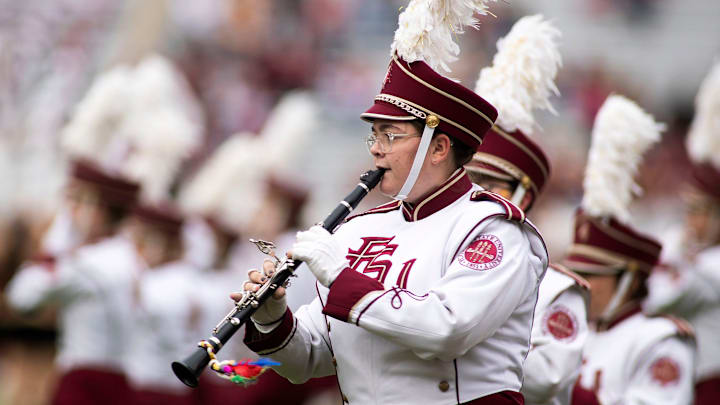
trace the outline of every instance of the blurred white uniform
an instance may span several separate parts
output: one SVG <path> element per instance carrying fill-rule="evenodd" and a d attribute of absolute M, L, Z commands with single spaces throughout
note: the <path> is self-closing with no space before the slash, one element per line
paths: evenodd
<path fill-rule="evenodd" d="M 55 303 L 59 305 L 58 329 L 60 333 L 57 363 L 61 370 L 65 371 L 75 368 L 87 367 L 120 371 L 122 366 L 120 360 L 125 348 L 124 332 L 128 325 L 132 281 L 137 265 L 135 250 L 130 242 L 121 236 L 115 236 L 91 245 L 81 247 L 72 253 L 62 256 L 53 264 L 36 264 L 23 267 L 7 287 L 8 303 L 18 311 L 29 312 L 37 309 L 46 304 Z"/>
<path fill-rule="evenodd" d="M 507 202 L 486 201 L 478 186 L 472 186 L 463 169 L 452 175 L 445 185 L 412 210 L 396 201 L 369 211 L 346 222 L 335 235 L 341 246 L 347 246 L 350 265 L 337 278 L 330 289 L 319 287 L 320 296 L 293 314 L 288 310 L 282 323 L 269 334 L 261 334 L 252 326 L 247 327 L 246 343 L 253 349 L 283 363 L 274 370 L 294 382 L 302 382 L 309 378 L 337 373 L 342 392 L 349 403 L 408 404 L 447 404 L 491 400 L 512 401 L 520 396 L 523 361 L 529 349 L 530 332 L 539 283 L 547 266 L 547 255 L 542 240 L 529 223 L 522 223 L 524 214 Z"/>
<path fill-rule="evenodd" d="M 133 307 L 133 324 L 129 334 L 129 346 L 125 360 L 126 373 L 131 386 L 136 389 L 181 394 L 187 392 L 188 388 L 179 381 L 172 372 L 170 365 L 173 361 L 184 358 L 190 349 L 197 345 L 195 333 L 201 314 L 196 301 L 201 298 L 194 268 L 185 262 L 177 261 L 153 268 L 143 270 L 135 289 Z"/>
<path fill-rule="evenodd" d="M 649 294 L 644 307 L 650 312 L 671 313 L 685 318 L 692 324 L 697 338 L 698 354 L 695 377 L 698 382 L 720 377 L 720 246 L 714 246 L 699 253 L 692 262 L 682 258 L 678 251 L 668 253 L 662 261 L 675 268 L 678 272 L 654 271 L 649 280 Z"/>
<path fill-rule="evenodd" d="M 695 362 L 695 342 L 688 327 L 679 321 L 663 317 L 650 317 L 640 312 L 639 303 L 625 311 L 610 324 L 607 330 L 591 331 L 584 352 L 584 362 L 581 373 L 580 384 L 585 390 L 594 391 L 600 404 L 646 405 L 687 405 L 692 403 L 693 395 L 693 373 Z M 582 404 L 575 396 L 573 404 Z"/>
<path fill-rule="evenodd" d="M 524 377 L 522 389 L 526 404 L 542 404 L 565 405 L 570 404 L 572 390 L 580 371 L 583 349 L 588 335 L 587 308 L 589 301 L 589 285 L 580 277 L 558 265 L 551 264 L 540 285 L 538 301 L 535 310 L 531 339 L 531 349 L 523 365 Z"/>

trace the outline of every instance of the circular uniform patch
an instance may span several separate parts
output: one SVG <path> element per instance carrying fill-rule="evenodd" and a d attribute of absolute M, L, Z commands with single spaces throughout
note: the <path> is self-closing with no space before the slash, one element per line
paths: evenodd
<path fill-rule="evenodd" d="M 553 305 L 545 313 L 542 324 L 544 332 L 550 334 L 558 340 L 570 342 L 574 340 L 577 335 L 577 319 L 573 312 L 568 308 L 562 305 Z"/>
<path fill-rule="evenodd" d="M 475 240 L 462 252 L 457 257 L 458 262 L 464 266 L 476 270 L 488 270 L 497 267 L 501 262 L 503 255 L 503 246 L 499 238 L 491 234 L 482 234 Z"/>
<path fill-rule="evenodd" d="M 665 386 L 677 383 L 680 378 L 680 369 L 678 364 L 671 357 L 662 357 L 653 362 L 651 366 L 650 365 L 651 371 L 652 379 L 657 382 L 662 386 Z"/>

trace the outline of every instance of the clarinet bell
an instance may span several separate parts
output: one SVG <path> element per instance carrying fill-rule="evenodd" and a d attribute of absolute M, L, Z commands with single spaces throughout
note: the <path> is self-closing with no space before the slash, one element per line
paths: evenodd
<path fill-rule="evenodd" d="M 194 388 L 198 386 L 198 380 L 203 371 L 208 364 L 210 359 L 206 349 L 202 348 L 198 348 L 195 352 L 182 361 L 176 361 L 172 363 L 172 369 L 177 378 L 183 382 L 187 386 Z"/>

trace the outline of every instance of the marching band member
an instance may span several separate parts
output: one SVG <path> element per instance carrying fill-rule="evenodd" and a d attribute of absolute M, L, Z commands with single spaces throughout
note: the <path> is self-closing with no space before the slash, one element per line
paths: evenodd
<path fill-rule="evenodd" d="M 129 118 L 123 127 L 123 135 L 132 142 L 133 154 L 128 157 L 128 170 L 142 185 L 141 198 L 128 227 L 138 258 L 131 293 L 131 327 L 126 332 L 126 346 L 123 362 L 131 390 L 131 404 L 191 404 L 194 395 L 175 379 L 168 364 L 193 340 L 193 328 L 200 321 L 196 295 L 196 269 L 186 258 L 180 232 L 184 219 L 170 199 L 170 191 L 183 162 L 199 144 L 202 136 L 202 118 L 199 107 L 182 73 L 166 58 L 154 55 L 143 59 L 135 69 L 131 91 L 133 102 L 130 108 Z M 176 325 L 182 325 L 180 332 Z"/>
<path fill-rule="evenodd" d="M 79 234 L 80 247 L 56 255 L 43 257 L 21 269 L 8 286 L 9 304 L 18 311 L 31 312 L 51 304 L 57 304 L 59 337 L 56 365 L 61 374 L 52 403 L 77 405 L 102 403 L 127 404 L 127 387 L 120 360 L 124 347 L 124 332 L 127 327 L 129 304 L 129 288 L 135 261 L 135 253 L 129 241 L 118 232 L 138 196 L 140 186 L 127 178 L 123 161 L 115 157 L 115 150 L 123 145 L 123 139 L 117 134 L 128 113 L 121 106 L 129 101 L 127 89 L 131 81 L 129 68 L 118 67 L 98 77 L 78 107 L 73 118 L 63 132 L 63 147 L 73 159 L 71 179 L 67 187 L 67 197 L 72 228 Z"/>
<path fill-rule="evenodd" d="M 647 311 L 670 313 L 683 317 L 691 323 L 697 336 L 698 353 L 695 374 L 695 405 L 702 405 L 720 403 L 720 312 L 720 214 L 720 124 L 720 64 L 716 64 L 702 85 L 696 101 L 697 112 L 687 140 L 687 148 L 693 163 L 692 180 L 684 195 L 686 206 L 685 232 L 682 240 L 674 241 L 663 254 L 663 266 L 649 278 L 649 295 L 644 305 Z"/>
<path fill-rule="evenodd" d="M 171 205 L 163 204 L 154 206 L 142 205 L 135 209 L 129 227 L 134 247 L 138 251 L 140 269 L 133 285 L 132 306 L 132 327 L 127 330 L 127 349 L 125 353 L 124 364 L 132 391 L 130 403 L 139 405 L 162 404 L 194 404 L 193 392 L 176 380 L 168 365 L 189 345 L 194 343 L 200 312 L 196 291 L 198 287 L 196 269 L 184 259 L 181 234 L 183 218 Z"/>
<path fill-rule="evenodd" d="M 246 329 L 245 344 L 260 354 L 283 363 L 275 371 L 296 383 L 313 377 L 337 374 L 344 402 L 408 404 L 425 403 L 521 404 L 522 363 L 529 349 L 530 332 L 539 283 L 547 266 L 547 254 L 541 237 L 516 205 L 471 183 L 464 168 L 496 117 L 495 109 L 475 93 L 435 72 L 458 52 L 451 36 L 465 25 L 473 25 L 473 12 L 485 13 L 487 7 L 480 1 L 435 3 L 412 1 L 401 15 L 390 64 L 379 95 L 362 117 L 372 123 L 372 132 L 366 141 L 377 167 L 387 169 L 378 188 L 396 200 L 346 220 L 333 236 L 318 226 L 299 233 L 290 255 L 306 263 L 318 280 L 318 298 L 293 313 L 285 307 L 284 288 L 262 306 Z M 245 290 L 256 290 L 267 276 L 251 270 Z M 265 274 L 273 271 L 274 264 L 267 260 L 262 267 Z"/>
<path fill-rule="evenodd" d="M 659 258 L 661 245 L 653 239 L 634 230 L 630 224 L 632 218 L 628 207 L 638 187 L 633 178 L 644 152 L 659 139 L 663 127 L 633 102 L 621 96 L 610 95 L 599 111 L 593 128 L 592 141 L 584 182 L 584 195 L 581 207 L 576 213 L 573 242 L 564 261 L 566 266 L 586 277 L 591 286 L 589 318 L 594 327 L 588 338 L 580 377 L 573 393 L 573 404 L 691 404 L 695 344 L 686 322 L 660 317 L 649 317 L 641 312 L 640 303 L 647 294 L 645 282 Z"/>
<path fill-rule="evenodd" d="M 533 117 L 533 108 L 553 110 L 548 100 L 552 93 L 558 93 L 554 82 L 561 60 L 556 40 L 561 33 L 540 15 L 520 18 L 506 37 L 498 41 L 498 52 L 494 58 L 494 66 L 482 69 L 475 91 L 498 108 L 498 120 L 477 150 L 471 162 L 465 166 L 473 182 L 508 199 L 527 213 L 541 192 L 550 174 L 549 161 L 542 149 L 529 137 L 537 127 Z M 588 334 L 587 311 L 589 296 L 587 281 L 560 265 L 551 263 L 540 286 L 538 302 L 535 308 L 530 350 L 523 367 L 524 375 L 522 391 L 527 404 L 569 404 L 573 386 L 578 376 L 581 364 L 583 347 Z"/>

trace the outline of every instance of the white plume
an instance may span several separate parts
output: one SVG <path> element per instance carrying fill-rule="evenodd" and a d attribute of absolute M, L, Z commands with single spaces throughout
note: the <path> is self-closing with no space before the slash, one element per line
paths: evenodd
<path fill-rule="evenodd" d="M 268 165 L 265 156 L 266 151 L 260 138 L 251 134 L 237 134 L 232 136 L 219 146 L 213 154 L 180 193 L 180 204 L 186 212 L 202 215 L 211 215 L 229 228 L 239 231 L 245 228 L 259 208 L 264 190 L 264 174 Z"/>
<path fill-rule="evenodd" d="M 716 169 L 720 170 L 720 62 L 718 62 L 703 81 L 695 101 L 696 111 L 686 142 L 687 148 L 691 159 L 697 163 L 711 163 Z"/>
<path fill-rule="evenodd" d="M 450 71 L 448 64 L 456 60 L 460 50 L 458 45 L 454 40 L 453 36 L 463 33 L 466 26 L 476 27 L 479 21 L 473 17 L 475 13 L 484 15 L 488 14 L 488 3 L 496 0 L 411 0 L 407 7 L 399 16 L 399 26 L 395 33 L 394 40 L 391 46 L 391 55 L 396 53 L 407 62 L 422 60 L 435 70 L 441 67 L 446 71 Z"/>
<path fill-rule="evenodd" d="M 665 129 L 664 125 L 656 122 L 652 116 L 644 111 L 634 102 L 622 96 L 612 94 L 604 103 L 596 117 L 592 134 L 592 141 L 584 181 L 584 196 L 581 204 L 584 211 L 590 215 L 600 217 L 611 216 L 626 224 L 630 219 L 629 206 L 634 196 L 640 194 L 642 190 L 634 179 L 643 155 L 652 145 L 660 140 L 660 133 Z"/>
<path fill-rule="evenodd" d="M 266 121 L 260 135 L 263 143 L 267 145 L 266 152 L 266 159 L 272 162 L 272 167 L 276 170 L 293 169 L 295 158 L 306 146 L 315 129 L 319 112 L 318 106 L 310 93 L 305 91 L 293 91 L 282 97 Z"/>
<path fill-rule="evenodd" d="M 132 70 L 125 66 L 118 66 L 101 74 L 96 78 L 83 98 L 76 107 L 71 120 L 62 131 L 61 138 L 62 147 L 70 157 L 89 159 L 110 170 L 115 170 L 120 163 L 122 158 L 123 141 L 118 134 L 128 115 L 131 95 Z"/>
<path fill-rule="evenodd" d="M 552 94 L 558 96 L 559 92 L 554 81 L 563 62 L 556 42 L 561 35 L 560 31 L 548 21 L 544 20 L 542 15 L 525 16 L 516 22 L 508 34 L 497 42 L 498 51 L 494 57 L 492 66 L 482 69 L 474 91 L 497 108 L 499 114 L 496 124 L 509 133 L 519 129 L 528 136 L 537 127 L 533 115 L 533 109 L 544 109 L 556 114 L 549 100 Z"/>
<path fill-rule="evenodd" d="M 132 103 L 130 116 L 126 121 L 121 133 L 130 143 L 123 169 L 125 175 L 141 184 L 141 201 L 148 203 L 157 203 L 168 198 L 170 189 L 176 179 L 183 162 L 194 152 L 201 142 L 203 133 L 203 118 L 201 109 L 182 73 L 166 58 L 157 55 L 153 55 L 142 60 L 136 68 L 132 85 Z"/>

